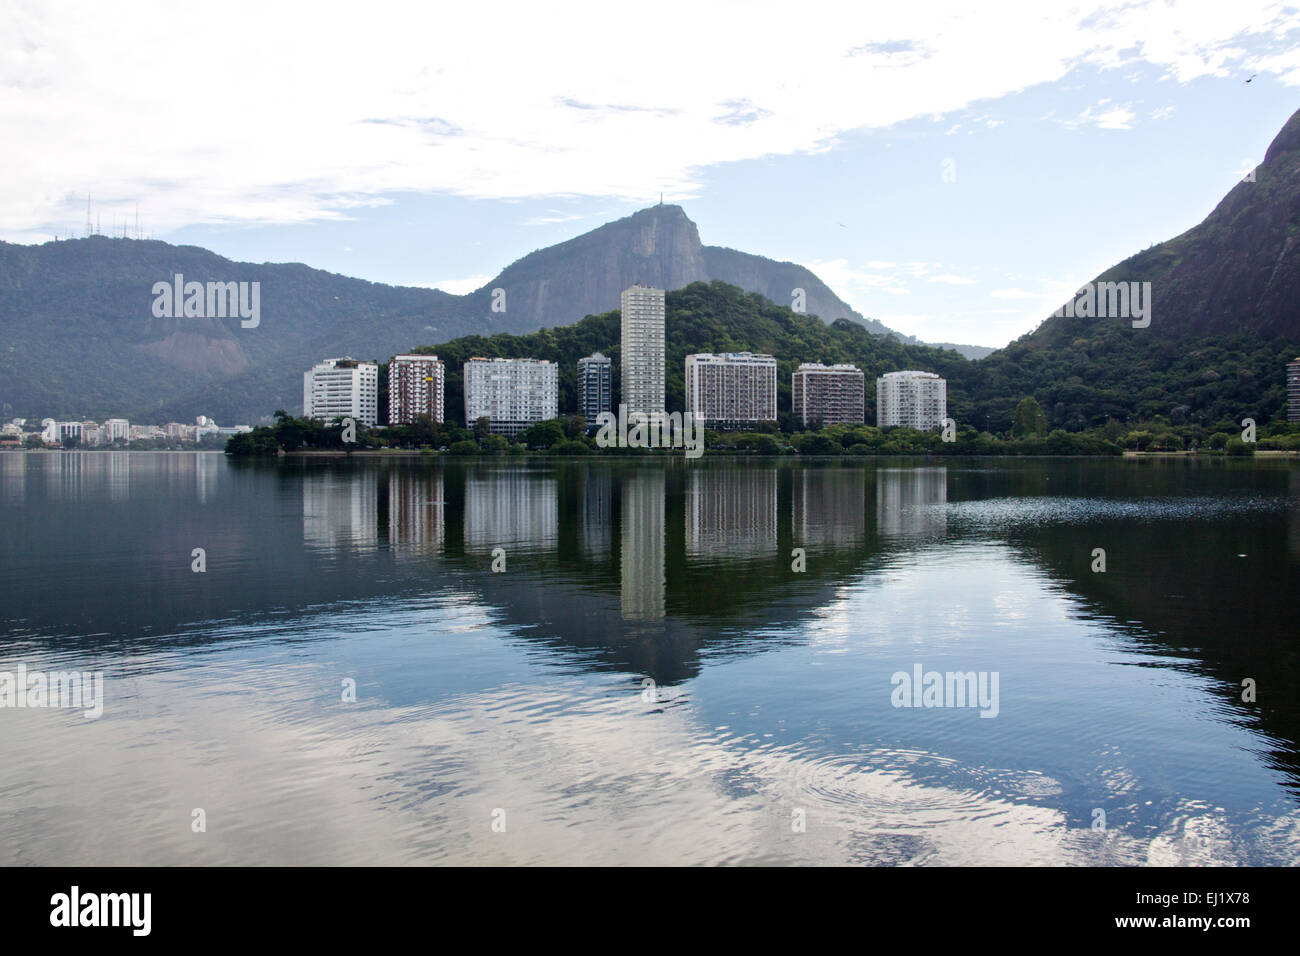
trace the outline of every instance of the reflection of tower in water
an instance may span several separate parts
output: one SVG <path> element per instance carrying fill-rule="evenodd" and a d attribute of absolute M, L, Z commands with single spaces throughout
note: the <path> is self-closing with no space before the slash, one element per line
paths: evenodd
<path fill-rule="evenodd" d="M 741 469 L 697 468 L 689 472 L 685 504 L 685 538 L 687 554 L 693 557 L 714 555 L 723 556 L 749 556 L 773 553 L 777 545 L 777 470 L 775 466 L 759 466 Z"/>
<path fill-rule="evenodd" d="M 637 470 L 623 481 L 621 489 L 621 609 L 624 620 L 639 621 L 655 621 L 663 619 L 665 602 L 665 475 L 661 469 Z"/>
<path fill-rule="evenodd" d="M 877 530 L 883 535 L 924 536 L 943 534 L 947 527 L 946 509 L 937 506 L 947 503 L 947 470 L 945 466 L 916 468 L 877 468 Z"/>
<path fill-rule="evenodd" d="M 584 558 L 599 559 L 611 554 L 612 542 L 612 473 L 607 469 L 596 469 L 590 468 L 585 471 L 583 486 L 583 505 L 581 510 L 580 545 Z"/>

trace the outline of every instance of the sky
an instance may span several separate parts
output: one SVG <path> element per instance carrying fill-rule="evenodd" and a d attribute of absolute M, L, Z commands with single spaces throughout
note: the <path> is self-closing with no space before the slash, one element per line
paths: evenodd
<path fill-rule="evenodd" d="M 118 4 L 0 0 L 0 240 L 30 244 L 85 234 L 87 201 L 102 233 L 134 229 L 137 213 L 147 235 L 252 262 L 295 262 L 372 281 L 467 292 L 482 286 L 512 261 L 660 201 L 680 203 L 706 242 L 807 265 L 858 311 L 926 341 L 1000 346 L 1031 330 L 1079 286 L 1122 258 L 1194 226 L 1260 161 L 1271 139 L 1300 104 L 1300 2 L 1147 0 L 863 3 L 660 2 L 651 6 L 596 3 L 357 4 L 256 2 Z"/>

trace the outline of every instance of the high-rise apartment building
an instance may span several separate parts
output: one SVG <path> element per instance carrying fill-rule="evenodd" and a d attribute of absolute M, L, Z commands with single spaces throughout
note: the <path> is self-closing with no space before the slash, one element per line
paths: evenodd
<path fill-rule="evenodd" d="M 599 413 L 612 411 L 612 360 L 598 351 L 592 355 L 579 360 L 577 381 L 578 409 L 585 419 L 589 427 L 595 425 Z"/>
<path fill-rule="evenodd" d="M 641 412 L 647 414 L 665 411 L 665 290 L 637 285 L 623 291 L 621 297 L 621 402 L 627 406 L 628 413 Z"/>
<path fill-rule="evenodd" d="M 777 363 L 774 356 L 740 352 L 736 353 L 687 355 L 685 363 L 686 411 L 713 428 L 742 427 L 760 422 L 777 420 L 776 387 Z"/>
<path fill-rule="evenodd" d="M 1300 357 L 1287 364 L 1287 396 L 1288 418 L 1289 422 L 1300 422 Z"/>
<path fill-rule="evenodd" d="M 463 374 L 466 425 L 471 428 L 479 418 L 488 418 L 492 432 L 513 437 L 537 422 L 556 418 L 558 413 L 558 366 L 546 360 L 473 357 L 465 362 Z"/>
<path fill-rule="evenodd" d="M 444 404 L 445 372 L 444 365 L 435 355 L 402 354 L 396 356 L 390 361 L 388 369 L 388 420 L 390 425 L 405 425 L 413 423 L 419 415 L 430 415 L 435 422 L 444 422 Z"/>
<path fill-rule="evenodd" d="M 303 375 L 303 400 L 304 416 L 330 422 L 338 418 L 351 418 L 371 426 L 377 423 L 378 389 L 378 367 L 376 362 L 358 361 L 348 357 L 323 360 Z"/>
<path fill-rule="evenodd" d="M 826 426 L 840 424 L 856 425 L 864 423 L 865 397 L 865 376 L 862 370 L 850 364 L 827 365 L 816 363 L 802 363 L 792 375 L 792 408 L 794 416 L 805 427 L 812 425 Z"/>
<path fill-rule="evenodd" d="M 877 379 L 877 423 L 878 427 L 903 426 L 919 430 L 936 430 L 941 428 L 946 415 L 946 380 L 933 373 L 911 370 L 888 373 Z"/>

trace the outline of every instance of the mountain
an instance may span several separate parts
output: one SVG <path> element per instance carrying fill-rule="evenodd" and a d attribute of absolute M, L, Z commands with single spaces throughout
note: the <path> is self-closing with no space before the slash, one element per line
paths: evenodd
<path fill-rule="evenodd" d="M 1247 330 L 1269 338 L 1300 339 L 1300 110 L 1296 111 L 1273 140 L 1261 165 L 1244 181 L 1237 184 L 1202 222 L 1176 237 L 1139 252 L 1098 276 L 1095 282 L 1151 282 L 1154 307 L 1151 326 L 1143 332 L 1178 339 L 1191 336 L 1228 335 Z M 1089 330 L 1098 320 L 1051 317 L 1023 340 L 1034 347 L 1058 346 Z"/>
<path fill-rule="evenodd" d="M 122 416 L 144 421 L 189 420 L 204 413 L 223 423 L 255 422 L 277 408 L 301 408 L 301 373 L 319 358 L 340 355 L 382 360 L 418 345 L 476 333 L 520 333 L 571 322 L 618 307 L 621 290 L 639 281 L 671 290 L 716 278 L 789 304 L 793 288 L 805 289 L 807 312 L 829 322 L 845 317 L 879 334 L 897 334 L 853 311 L 807 268 L 702 243 L 696 226 L 679 206 L 659 204 L 518 260 L 479 290 L 462 297 L 431 289 L 392 287 L 291 264 L 256 264 L 233 261 L 197 247 L 99 236 L 26 246 L 0 242 L 0 416 L 72 418 Z M 178 274 L 197 282 L 259 282 L 261 323 L 245 329 L 237 318 L 155 318 L 152 309 L 154 284 Z M 495 289 L 505 290 L 504 311 L 493 310 Z"/>
<path fill-rule="evenodd" d="M 891 330 L 876 320 L 862 317 L 805 267 L 723 247 L 702 245 L 696 225 L 679 205 L 659 203 L 567 241 L 528 255 L 509 266 L 473 297 L 483 308 L 489 307 L 491 289 L 504 288 L 509 312 L 523 325 L 533 328 L 564 325 L 586 315 L 596 315 L 618 306 L 622 290 L 635 282 L 674 291 L 694 282 L 721 281 L 761 295 L 778 304 L 791 304 L 795 288 L 804 290 L 804 311 L 830 322 L 843 317 L 859 323 L 876 335 L 891 335 L 908 344 L 924 344 L 913 337 Z M 992 353 L 991 348 L 943 344 L 937 346 L 954 349 L 972 359 Z"/>
<path fill-rule="evenodd" d="M 1129 318 L 1049 317 L 1035 329 L 978 364 L 967 384 L 978 413 L 988 415 L 996 427 L 1018 395 L 1033 395 L 1047 413 L 1050 426 L 1070 429 L 1136 419 L 1207 424 L 1237 422 L 1248 416 L 1261 423 L 1284 416 L 1286 362 L 1300 353 L 1300 133 L 1300 114 L 1298 110 L 1277 134 L 1252 178 L 1236 185 L 1201 223 L 1180 235 L 1135 254 L 1099 275 L 1094 282 L 1150 282 L 1152 309 L 1149 328 L 1134 328 Z"/>

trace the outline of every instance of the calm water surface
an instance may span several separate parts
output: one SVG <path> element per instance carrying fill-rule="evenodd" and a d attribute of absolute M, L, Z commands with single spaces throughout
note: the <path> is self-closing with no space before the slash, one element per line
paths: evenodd
<path fill-rule="evenodd" d="M 476 463 L 373 461 L 228 462 L 221 454 L 0 453 L 0 671 L 103 671 L 105 706 L 98 720 L 71 709 L 0 709 L 0 864 L 345 864 L 364 863 L 1297 864 L 1300 856 L 1300 466 L 1286 462 L 1104 461 L 852 462 Z M 935 671 L 997 675 L 997 707 L 896 707 L 894 674 Z M 192 571 L 193 549 L 205 549 L 206 572 Z M 1257 701 L 1242 702 L 1244 679 L 1256 681 Z"/>

